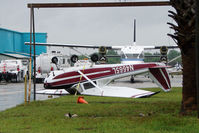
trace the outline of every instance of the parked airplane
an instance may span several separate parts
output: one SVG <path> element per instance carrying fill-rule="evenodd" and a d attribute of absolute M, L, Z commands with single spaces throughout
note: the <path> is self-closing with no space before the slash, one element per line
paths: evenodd
<path fill-rule="evenodd" d="M 36 59 L 36 83 L 43 83 L 43 82 L 45 78 L 48 74 L 51 71 L 59 69 L 65 67 L 70 67 L 70 64 L 68 62 L 68 56 L 64 55 L 59 52 L 54 51 L 51 53 L 43 53 L 39 55 Z M 57 63 L 56 64 L 52 63 L 52 60 L 56 60 Z"/>
<path fill-rule="evenodd" d="M 128 76 L 135 74 L 139 74 L 143 73 L 148 72 L 151 79 L 161 88 L 165 91 L 170 91 L 171 87 L 170 80 L 168 74 L 166 70 L 167 66 L 164 65 L 166 64 L 158 63 L 144 63 L 142 64 L 115 64 L 95 65 L 91 65 L 75 67 L 71 67 L 66 69 L 54 71 L 50 73 L 49 77 L 47 77 L 44 81 L 44 87 L 47 89 L 64 89 L 71 94 L 75 94 L 76 93 L 84 95 L 100 96 L 121 97 L 135 98 L 146 97 L 156 94 L 156 92 L 147 91 L 143 90 L 135 89 L 127 87 L 119 87 L 107 86 L 112 80 Z"/>
<path fill-rule="evenodd" d="M 182 71 L 183 69 L 181 65 L 180 63 L 179 65 L 178 61 L 174 66 L 168 69 L 169 76 L 170 74 L 173 79 L 174 75 L 182 75 Z"/>
<path fill-rule="evenodd" d="M 171 88 L 170 80 L 168 74 L 166 70 L 167 66 L 163 63 L 142 63 L 134 64 L 136 63 L 128 64 L 106 64 L 96 65 L 92 64 L 75 67 L 63 68 L 62 70 L 58 70 L 52 71 L 49 75 L 44 81 L 44 87 L 47 89 L 64 89 L 71 94 L 79 93 L 80 94 L 100 96 L 124 97 L 135 97 L 133 98 L 152 96 L 155 92 L 146 91 L 142 90 L 134 89 L 126 87 L 115 87 L 107 86 L 112 80 L 128 76 L 141 74 L 145 73 L 149 73 L 149 77 L 160 87 L 165 91 L 169 91 Z M 55 46 L 67 47 L 94 48 L 98 48 L 102 51 L 108 49 L 114 49 L 113 45 L 108 47 L 102 46 L 82 45 L 70 44 L 66 44 L 40 43 L 36 43 L 36 45 Z M 94 54 L 89 58 L 94 62 L 98 61 L 98 57 Z M 71 60 L 77 61 L 76 56 L 72 56 Z"/>

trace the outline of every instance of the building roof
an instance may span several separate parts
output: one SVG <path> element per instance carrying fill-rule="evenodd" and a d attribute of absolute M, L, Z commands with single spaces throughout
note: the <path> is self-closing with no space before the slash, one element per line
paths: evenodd
<path fill-rule="evenodd" d="M 18 54 L 4 53 L 0 53 L 0 55 L 2 55 L 14 58 L 19 59 L 29 59 L 29 57 L 27 56 L 22 55 Z"/>
<path fill-rule="evenodd" d="M 24 34 L 30 34 L 30 32 L 21 32 L 9 29 L 0 27 L 0 30 L 4 30 L 5 31 L 17 33 Z M 45 32 L 36 32 L 36 34 L 48 34 Z"/>

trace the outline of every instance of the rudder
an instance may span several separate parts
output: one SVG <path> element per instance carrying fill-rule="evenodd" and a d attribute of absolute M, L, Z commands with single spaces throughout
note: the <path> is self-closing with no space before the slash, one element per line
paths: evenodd
<path fill-rule="evenodd" d="M 149 75 L 152 80 L 161 88 L 166 92 L 171 90 L 171 85 L 169 76 L 167 71 L 166 68 L 149 68 Z"/>

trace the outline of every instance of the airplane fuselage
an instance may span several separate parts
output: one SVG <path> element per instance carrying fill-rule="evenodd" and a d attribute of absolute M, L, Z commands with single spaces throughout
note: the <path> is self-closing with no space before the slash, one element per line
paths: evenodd
<path fill-rule="evenodd" d="M 62 88 L 66 89 L 71 87 L 76 84 L 87 81 L 87 79 L 81 75 L 78 71 L 80 71 L 84 74 L 91 80 L 93 81 L 105 79 L 109 79 L 109 83 L 112 80 L 136 74 L 139 74 L 147 72 L 149 68 L 155 67 L 164 64 L 156 63 L 145 63 L 141 64 L 125 64 L 99 65 L 89 66 L 73 67 L 62 70 L 56 71 L 51 72 L 49 76 L 49 77 L 46 78 L 44 82 L 44 87 L 48 89 L 61 88 Z"/>

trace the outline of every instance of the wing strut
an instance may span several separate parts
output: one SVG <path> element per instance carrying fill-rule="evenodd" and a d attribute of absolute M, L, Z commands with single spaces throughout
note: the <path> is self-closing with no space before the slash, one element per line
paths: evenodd
<path fill-rule="evenodd" d="M 101 91 L 101 95 L 103 95 L 103 93 L 102 89 L 91 80 L 84 74 L 79 70 L 78 69 L 78 73 L 79 73 L 87 80 L 94 86 L 100 90 Z"/>

